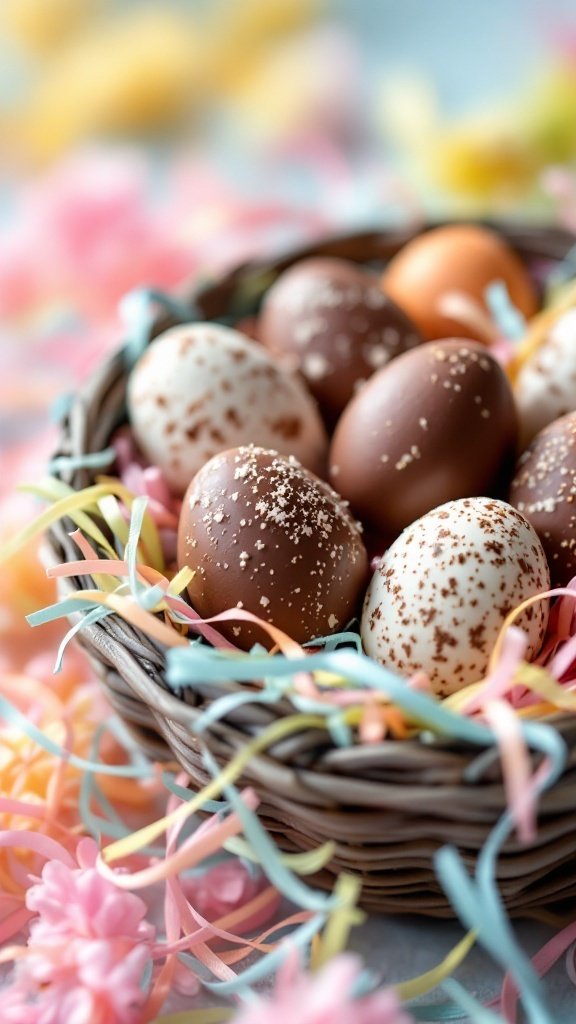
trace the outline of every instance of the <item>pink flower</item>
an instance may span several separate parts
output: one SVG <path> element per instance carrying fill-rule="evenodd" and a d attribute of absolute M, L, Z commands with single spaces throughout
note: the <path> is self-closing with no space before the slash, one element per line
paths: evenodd
<path fill-rule="evenodd" d="M 154 927 L 145 920 L 146 906 L 138 896 L 120 889 L 99 874 L 95 867 L 97 848 L 93 840 L 85 839 L 79 843 L 77 854 L 80 867 L 72 868 L 59 861 L 48 861 L 44 866 L 40 881 L 27 891 L 26 906 L 38 915 L 30 926 L 27 954 L 17 964 L 14 982 L 0 1003 L 0 1009 L 5 1011 L 0 1019 L 25 1024 L 120 1024 L 138 1024 L 146 996 L 142 983 L 146 969 L 152 964 L 152 945 L 155 936 Z M 23 1015 L 17 1016 L 21 1005 Z"/>
<path fill-rule="evenodd" d="M 207 871 L 203 875 L 183 880 L 183 888 L 193 907 L 207 920 L 212 922 L 245 905 L 253 899 L 269 884 L 265 876 L 260 873 L 255 875 L 239 860 L 235 858 L 219 864 Z M 236 933 L 243 934 L 259 927 L 272 917 L 278 906 L 279 897 L 266 903 L 262 909 L 234 927 Z"/>
<path fill-rule="evenodd" d="M 39 1009 L 37 1005 L 30 1004 L 28 1000 L 28 992 L 16 983 L 0 990 L 0 1020 L 5 1024 L 39 1024 Z"/>
<path fill-rule="evenodd" d="M 39 914 L 39 919 L 33 922 L 30 929 L 30 943 L 44 946 L 70 939 L 111 940 L 132 943 L 153 941 L 154 929 L 145 921 L 146 905 L 138 896 L 120 889 L 99 874 L 95 867 L 71 869 L 59 861 L 49 861 L 44 866 L 41 882 L 28 889 L 26 900 L 27 908 Z M 85 840 L 80 844 L 84 854 L 93 852 L 96 848 L 91 840 Z"/>
<path fill-rule="evenodd" d="M 288 957 L 278 975 L 274 992 L 271 998 L 263 998 L 245 1008 L 234 1020 L 233 1024 L 414 1024 L 413 1018 L 403 1011 L 395 991 L 389 988 L 355 999 L 352 995 L 353 986 L 361 971 L 362 964 L 359 958 L 351 954 L 342 954 L 333 959 L 317 975 L 310 975 L 301 969 L 297 954 Z"/>
<path fill-rule="evenodd" d="M 54 980 L 42 990 L 37 1024 L 98 1024 L 140 1024 L 145 995 L 140 983 L 150 958 L 149 949 L 142 945 L 134 947 L 124 954 L 109 943 L 99 942 L 76 942 L 71 958 L 75 961 L 67 975 L 62 968 L 59 980 Z"/>
<path fill-rule="evenodd" d="M 60 301 L 98 317 L 109 316 L 120 297 L 125 291 L 140 284 L 153 282 L 159 287 L 173 286 L 194 269 L 189 246 L 174 232 L 172 211 L 152 197 L 152 168 L 137 150 L 126 149 L 121 151 L 88 150 L 73 155 L 17 194 L 18 214 L 10 231 L 5 232 L 0 245 L 0 309 L 5 315 L 14 316 L 39 304 Z M 30 263 L 30 252 L 45 253 L 47 238 L 50 242 L 50 258 L 40 258 Z"/>

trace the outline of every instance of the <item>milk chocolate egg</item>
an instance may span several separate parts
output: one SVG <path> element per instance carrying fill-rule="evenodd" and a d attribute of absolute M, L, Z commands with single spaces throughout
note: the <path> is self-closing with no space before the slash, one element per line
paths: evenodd
<path fill-rule="evenodd" d="M 407 677 L 421 669 L 426 672 L 436 693 L 442 697 L 484 677 L 491 653 L 506 616 L 524 600 L 548 590 L 549 576 L 545 555 L 537 535 L 523 515 L 503 501 L 476 497 L 446 503 L 409 526 L 386 552 L 368 588 L 361 623 L 361 634 L 366 654 Z M 515 622 L 527 633 L 527 658 L 536 654 L 543 641 L 548 614 L 546 600 L 528 607 Z"/>
<path fill-rule="evenodd" d="M 539 536 L 548 560 L 553 586 L 566 586 L 576 574 L 576 412 L 572 412 L 552 423 L 539 433 L 519 459 L 516 474 L 511 485 L 510 500 L 530 522 Z"/>
<path fill-rule="evenodd" d="M 315 257 L 299 261 L 283 273 L 267 293 L 259 322 L 259 338 L 288 368 L 300 371 L 317 401 L 326 421 L 332 425 L 360 383 L 399 354 L 421 342 L 420 334 L 406 316 L 380 289 L 375 275 L 347 260 Z"/>
<path fill-rule="evenodd" d="M 232 449 L 214 457 L 196 474 L 184 497 L 178 540 L 178 565 L 192 568 L 195 574 L 187 589 L 193 606 L 204 618 L 228 609 L 243 608 L 270 622 L 301 642 L 340 630 L 354 616 L 361 602 L 367 577 L 367 557 L 359 529 L 339 495 L 292 458 L 251 446 Z M 263 630 L 238 623 L 222 627 L 240 647 L 248 648 L 257 640 L 269 647 L 272 641 Z"/>
<path fill-rule="evenodd" d="M 392 540 L 402 529 L 432 508 L 449 500 L 480 494 L 497 495 L 505 490 L 512 472 L 515 458 L 517 429 L 516 414 L 510 386 L 501 367 L 483 346 L 471 341 L 454 339 L 426 344 L 403 354 L 372 377 L 347 407 L 337 425 L 330 450 L 330 480 L 350 503 L 354 513 Z"/>
<path fill-rule="evenodd" d="M 283 371 L 263 348 L 237 331 L 212 323 L 196 323 L 173 328 L 155 340 L 136 365 L 130 377 L 128 391 L 129 418 L 135 439 L 148 461 L 161 468 L 170 486 L 177 493 L 183 493 L 195 472 L 216 453 L 239 444 L 258 443 L 295 456 L 307 467 L 321 473 L 325 464 L 327 438 L 317 407 L 300 379 Z"/>
<path fill-rule="evenodd" d="M 523 447 L 543 428 L 557 418 L 576 409 L 576 309 L 571 309 L 557 318 L 534 353 L 526 359 L 519 372 L 514 385 L 514 391 L 519 414 L 521 439 Z"/>
<path fill-rule="evenodd" d="M 535 313 L 538 305 L 536 290 L 524 265 L 509 245 L 494 232 L 476 225 L 458 224 L 433 229 L 420 235 L 405 245 L 389 264 L 382 278 L 382 288 L 409 316 L 426 339 L 432 340 L 444 337 L 457 336 L 483 339 L 474 330 L 442 312 L 442 300 L 450 292 L 462 292 L 481 305 L 486 313 L 485 293 L 487 286 L 496 281 L 505 283 L 513 304 L 528 318 Z"/>

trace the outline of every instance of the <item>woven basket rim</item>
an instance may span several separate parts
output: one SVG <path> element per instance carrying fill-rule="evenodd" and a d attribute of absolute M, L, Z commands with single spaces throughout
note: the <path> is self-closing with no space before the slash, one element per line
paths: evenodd
<path fill-rule="evenodd" d="M 434 886 L 430 850 L 447 840 L 462 849 L 469 862 L 506 802 L 498 757 L 484 754 L 483 770 L 471 796 L 467 774 L 482 750 L 472 744 L 443 737 L 384 740 L 378 744 L 338 748 L 326 732 L 307 735 L 298 734 L 252 757 L 244 778 L 261 793 L 263 819 L 287 849 L 305 849 L 328 834 L 335 837 L 337 851 L 330 871 L 361 868 L 366 888 L 365 905 L 371 909 L 424 912 L 439 916 L 452 914 L 445 898 Z M 112 705 L 137 733 L 142 744 L 156 757 L 166 756 L 166 745 L 199 787 L 208 781 L 194 733 L 196 721 L 211 701 L 209 685 L 181 698 L 169 692 L 164 677 L 164 648 L 114 615 L 83 628 L 77 635 L 99 672 Z M 573 850 L 571 819 L 576 799 L 576 716 L 559 713 L 545 720 L 556 727 L 570 753 L 563 778 L 542 800 L 542 829 L 534 848 L 526 853 L 511 839 L 506 847 L 501 878 L 508 903 L 513 911 L 541 901 L 550 902 L 557 891 L 576 896 L 576 879 L 565 877 Z M 189 285 L 179 294 L 187 302 L 191 296 L 203 319 L 212 319 L 233 307 L 243 282 L 262 282 L 296 260 L 312 254 L 337 255 L 369 263 L 381 261 L 417 232 L 412 228 L 364 232 L 316 240 L 275 258 L 250 261 L 191 293 Z M 121 349 L 105 360 L 78 392 L 64 422 L 58 455 L 84 454 L 105 448 L 114 427 L 122 420 L 127 366 Z M 202 741 L 222 766 L 266 725 L 294 709 L 285 698 L 277 706 L 251 705 L 217 720 L 202 731 Z M 575 234 L 548 226 L 489 222 L 522 254 L 559 263 L 576 243 Z M 70 524 L 63 520 L 51 527 L 46 539 L 47 557 L 54 562 L 71 559 L 75 550 L 66 530 Z M 59 475 L 77 490 L 91 482 L 94 472 L 67 469 Z M 91 584 L 84 578 L 61 581 L 62 592 L 69 595 Z M 153 326 L 154 337 L 172 323 L 170 317 L 160 313 Z M 391 827 L 385 843 L 378 822 L 384 812 Z M 415 816 L 418 801 L 425 801 L 417 823 Z M 229 683 L 232 692 L 247 684 Z M 531 753 L 534 768 L 542 756 Z M 407 866 L 399 867 L 403 849 Z"/>
<path fill-rule="evenodd" d="M 430 230 L 455 220 L 428 220 L 424 225 L 336 234 L 310 241 L 267 259 L 257 259 L 248 261 L 233 269 L 225 278 L 227 283 L 233 281 L 235 286 L 242 278 L 272 271 L 277 273 L 289 263 L 318 252 L 319 246 L 324 251 L 338 250 L 351 244 L 360 251 L 368 249 L 369 257 L 358 262 L 371 262 L 379 251 L 388 253 L 424 230 Z M 503 221 L 488 218 L 476 221 L 501 233 L 520 251 L 538 242 L 539 256 L 561 260 L 576 243 L 576 234 L 555 225 L 514 221 Z M 64 433 L 78 410 L 83 413 L 98 391 L 111 377 L 126 380 L 128 371 L 121 347 L 101 363 L 78 390 L 63 425 Z M 169 715 L 182 724 L 191 725 L 199 715 L 178 697 L 165 690 L 159 691 L 147 675 L 141 674 L 135 683 L 139 698 L 146 701 L 156 713 Z M 84 627 L 83 634 L 106 655 L 110 655 L 111 645 L 105 626 L 97 624 Z M 58 552 L 62 542 L 62 524 L 57 524 L 47 532 L 46 543 L 49 561 L 59 562 Z M 220 283 L 206 282 L 195 297 L 196 305 L 211 307 L 220 290 Z M 86 451 L 92 452 L 104 447 L 107 439 L 85 435 Z M 85 583 L 78 578 L 66 581 L 66 589 L 70 595 Z M 560 722 L 573 718 L 570 714 L 558 713 L 546 721 Z M 162 331 L 162 316 L 153 327 L 153 336 Z M 133 632 L 121 619 L 117 619 L 120 631 Z M 161 656 L 164 650 L 147 637 L 146 646 L 153 644 Z M 79 473 L 62 474 L 71 483 Z M 69 453 L 61 444 L 54 456 Z M 421 739 L 401 741 L 421 746 Z M 183 288 L 183 295 L 187 298 L 190 292 L 190 284 Z M 440 742 L 449 746 L 453 741 L 444 739 Z M 79 476 L 86 476 L 89 471 L 81 471 Z"/>

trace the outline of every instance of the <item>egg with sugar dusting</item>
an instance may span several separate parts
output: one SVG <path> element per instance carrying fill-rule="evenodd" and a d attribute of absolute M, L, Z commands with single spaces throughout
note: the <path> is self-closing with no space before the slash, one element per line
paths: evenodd
<path fill-rule="evenodd" d="M 330 450 L 330 476 L 333 486 L 348 500 L 355 515 L 375 529 L 390 543 L 405 527 L 438 505 L 451 500 L 483 494 L 503 497 L 512 473 L 516 454 L 517 420 L 511 387 L 500 365 L 483 346 L 468 340 L 449 339 L 425 344 L 400 355 L 371 378 L 348 405 L 336 427 Z"/>
<path fill-rule="evenodd" d="M 553 586 L 567 586 L 576 575 L 576 410 L 550 424 L 535 437 L 519 459 L 516 473 L 510 488 L 510 501 L 530 522 L 540 538 L 548 560 Z"/>
<path fill-rule="evenodd" d="M 368 561 L 359 526 L 338 494 L 294 459 L 255 446 L 234 448 L 212 458 L 194 477 L 184 497 L 178 536 L 178 563 L 195 571 L 187 590 L 194 609 L 205 618 L 235 608 L 243 609 L 274 625 L 301 643 L 342 629 L 359 610 L 368 576 Z M 270 647 L 270 636 L 260 628 L 237 620 L 217 626 L 239 646 L 247 650 L 257 641 Z"/>
<path fill-rule="evenodd" d="M 428 676 L 435 694 L 443 697 L 479 680 L 485 675 L 494 645 L 507 614 L 526 599 L 546 591 L 551 583 L 545 554 L 537 534 L 523 515 L 504 501 L 481 497 L 454 500 L 432 510 L 406 529 L 384 555 L 369 585 L 361 618 L 361 634 L 365 652 L 379 662 L 407 677 L 422 669 Z M 527 659 L 537 653 L 543 641 L 548 619 L 547 601 L 540 601 L 526 608 L 514 623 L 527 633 Z"/>
<path fill-rule="evenodd" d="M 328 425 L 332 426 L 358 387 L 377 370 L 402 353 L 422 342 L 420 334 L 401 309 L 386 296 L 379 286 L 377 277 L 364 268 L 347 260 L 328 257 L 310 257 L 294 264 L 282 273 L 266 294 L 259 320 L 259 337 L 284 365 L 301 373 L 315 398 Z"/>
<path fill-rule="evenodd" d="M 148 462 L 160 467 L 171 489 L 177 494 L 183 494 L 195 473 L 216 453 L 238 445 L 254 443 L 293 455 L 309 469 L 321 474 L 325 464 L 328 440 L 317 407 L 300 379 L 282 370 L 262 347 L 239 332 L 218 324 L 196 323 L 174 327 L 157 338 L 135 365 L 128 382 L 128 412 L 134 438 Z"/>

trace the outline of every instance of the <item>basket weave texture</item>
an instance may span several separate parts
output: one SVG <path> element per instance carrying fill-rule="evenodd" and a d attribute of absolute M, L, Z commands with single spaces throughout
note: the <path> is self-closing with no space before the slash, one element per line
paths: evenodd
<path fill-rule="evenodd" d="M 376 745 L 335 748 L 326 732 L 309 730 L 290 737 L 251 759 L 241 781 L 253 785 L 261 797 L 260 818 L 285 851 L 308 851 L 330 838 L 336 842 L 333 860 L 314 880 L 321 886 L 332 885 L 334 874 L 344 869 L 362 875 L 362 906 L 377 911 L 448 917 L 453 913 L 434 873 L 433 855 L 446 842 L 455 845 L 470 868 L 506 804 L 498 755 L 487 759 L 479 780 L 469 781 L 470 770 L 479 749 L 460 742 L 436 740 L 385 741 Z M 154 758 L 174 757 L 190 775 L 193 788 L 200 788 L 208 781 L 194 724 L 215 697 L 247 684 L 197 685 L 180 699 L 170 694 L 165 681 L 165 649 L 114 615 L 81 629 L 79 638 L 97 671 L 112 706 L 136 734 L 143 748 Z M 576 718 L 559 715 L 554 721 L 571 753 L 563 777 L 541 800 L 537 841 L 528 849 L 509 837 L 497 867 L 503 901 L 513 915 L 576 896 L 576 830 L 573 823 L 576 804 Z M 367 233 L 321 241 L 274 261 L 245 264 L 224 278 L 182 296 L 193 301 L 203 320 L 241 314 L 239 295 L 253 292 L 291 263 L 307 255 L 333 255 L 365 263 L 383 263 L 407 241 L 407 231 Z M 75 399 L 63 425 L 58 455 L 80 456 L 105 449 L 115 428 L 125 420 L 126 361 L 120 352 L 101 367 Z M 274 705 L 253 704 L 235 710 L 203 732 L 202 740 L 221 767 L 274 720 L 294 711 L 286 700 Z M 559 263 L 574 244 L 574 236 L 557 228 L 496 226 L 528 263 Z M 57 562 L 76 559 L 78 553 L 68 534 L 71 523 L 63 519 L 48 534 L 49 558 Z M 78 490 L 94 482 L 92 470 L 61 471 L 61 478 Z M 153 337 L 178 321 L 163 313 L 154 323 Z M 90 578 L 66 580 L 67 594 L 93 585 Z"/>

